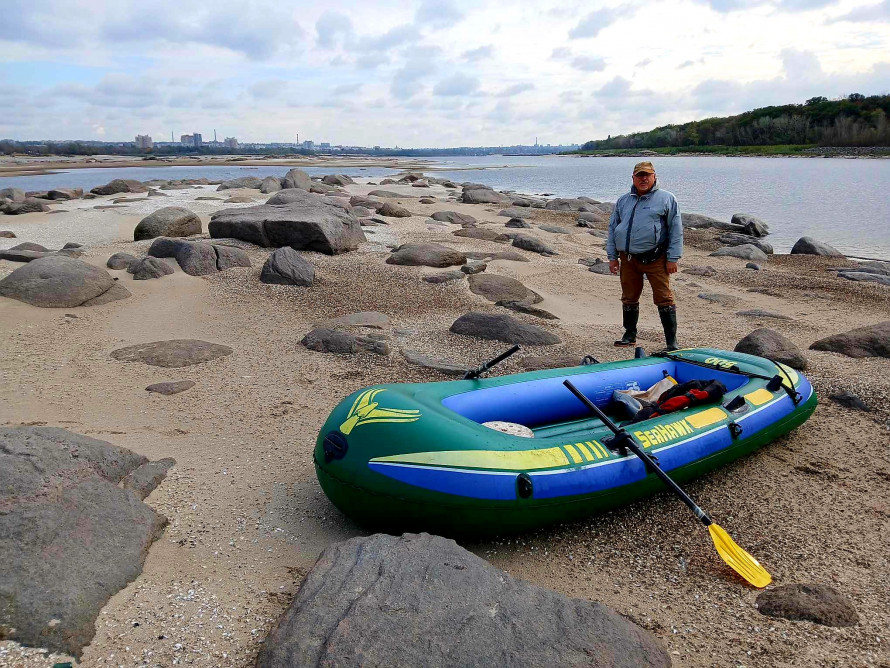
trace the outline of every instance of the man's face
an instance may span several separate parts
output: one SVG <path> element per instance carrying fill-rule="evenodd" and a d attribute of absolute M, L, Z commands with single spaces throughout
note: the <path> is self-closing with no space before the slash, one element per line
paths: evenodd
<path fill-rule="evenodd" d="M 633 183 L 638 193 L 644 194 L 651 190 L 655 183 L 656 177 L 655 173 L 641 171 L 633 174 Z"/>

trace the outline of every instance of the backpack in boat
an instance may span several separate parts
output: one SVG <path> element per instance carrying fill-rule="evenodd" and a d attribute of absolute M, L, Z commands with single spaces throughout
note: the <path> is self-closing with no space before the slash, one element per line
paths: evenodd
<path fill-rule="evenodd" d="M 727 391 L 724 384 L 716 380 L 692 380 L 674 386 L 663 393 L 656 404 L 644 407 L 632 418 L 631 424 L 698 405 L 720 401 Z"/>

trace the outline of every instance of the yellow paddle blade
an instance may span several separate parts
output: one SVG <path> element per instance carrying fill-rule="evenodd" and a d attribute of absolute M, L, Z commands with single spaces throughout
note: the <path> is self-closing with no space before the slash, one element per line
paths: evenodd
<path fill-rule="evenodd" d="M 750 583 L 756 587 L 761 588 L 765 587 L 772 582 L 772 577 L 760 564 L 756 559 L 735 543 L 725 530 L 715 523 L 711 523 L 708 527 L 711 537 L 720 556 L 729 566 Z"/>

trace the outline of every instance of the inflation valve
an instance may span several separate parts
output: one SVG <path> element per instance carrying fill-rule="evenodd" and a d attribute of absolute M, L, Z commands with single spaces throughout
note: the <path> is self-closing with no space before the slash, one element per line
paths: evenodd
<path fill-rule="evenodd" d="M 517 476 L 516 484 L 518 496 L 523 499 L 530 498 L 533 492 L 533 484 L 530 476 L 526 473 L 522 473 Z"/>
<path fill-rule="evenodd" d="M 346 455 L 348 448 L 348 444 L 345 436 L 340 432 L 335 430 L 328 433 L 323 440 L 323 448 L 325 463 L 329 463 L 335 459 L 340 460 Z"/>

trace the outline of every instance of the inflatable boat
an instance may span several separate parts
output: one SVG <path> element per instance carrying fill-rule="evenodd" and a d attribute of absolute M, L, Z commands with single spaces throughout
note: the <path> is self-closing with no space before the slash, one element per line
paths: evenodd
<path fill-rule="evenodd" d="M 692 380 L 716 380 L 727 388 L 723 398 L 637 422 L 615 420 L 678 482 L 689 480 L 745 455 L 801 425 L 814 411 L 818 399 L 809 381 L 794 369 L 757 356 L 712 349 L 688 349 L 649 357 L 480 379 L 412 384 L 384 384 L 363 389 L 345 398 L 331 413 L 318 436 L 314 454 L 317 475 L 324 492 L 339 509 L 362 525 L 381 531 L 430 531 L 454 536 L 516 532 L 599 513 L 664 489 L 663 483 L 632 452 L 611 445 L 611 431 L 562 384 L 566 378 L 607 414 L 615 411 L 614 391 L 647 388 L 668 377 L 679 384 Z M 493 422 L 508 423 L 526 431 L 531 439 L 484 426 Z"/>

